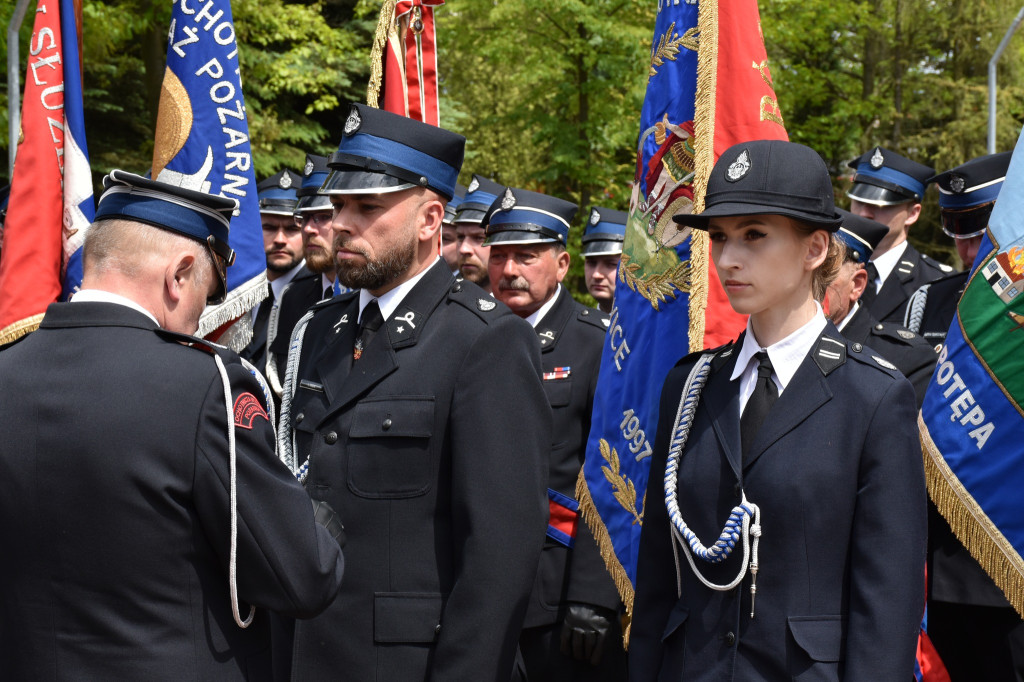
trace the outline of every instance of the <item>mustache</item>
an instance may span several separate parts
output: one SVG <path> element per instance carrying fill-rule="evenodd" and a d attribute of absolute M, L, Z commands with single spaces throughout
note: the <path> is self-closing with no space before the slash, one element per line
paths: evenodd
<path fill-rule="evenodd" d="M 364 250 L 350 245 L 351 239 L 344 235 L 337 235 L 333 240 L 332 245 L 333 251 L 336 252 L 341 249 L 349 250 L 358 254 L 369 260 L 369 254 Z"/>
<path fill-rule="evenodd" d="M 499 290 L 529 291 L 529 282 L 524 278 L 520 276 L 514 277 L 502 277 L 498 286 Z"/>

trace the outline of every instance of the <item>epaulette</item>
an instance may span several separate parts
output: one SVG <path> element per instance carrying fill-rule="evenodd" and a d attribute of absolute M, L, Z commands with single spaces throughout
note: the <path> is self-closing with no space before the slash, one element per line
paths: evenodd
<path fill-rule="evenodd" d="M 690 361 L 695 361 L 702 355 L 706 353 L 710 353 L 714 355 L 711 365 L 711 371 L 718 371 L 728 360 L 732 356 L 736 343 L 734 340 L 715 348 L 698 351 L 689 354 L 682 359 L 679 364 Z"/>
<path fill-rule="evenodd" d="M 169 341 L 177 342 L 188 347 L 203 351 L 211 355 L 221 355 L 222 359 L 227 359 L 236 354 L 227 347 L 199 337 L 172 331 L 157 327 L 153 330 L 157 335 Z"/>
<path fill-rule="evenodd" d="M 605 331 L 609 328 L 610 322 L 610 317 L 598 309 L 585 308 L 578 313 L 577 318 L 580 321 L 591 325 Z"/>
<path fill-rule="evenodd" d="M 944 273 L 949 273 L 954 272 L 954 269 L 950 266 L 944 263 L 939 262 L 923 253 L 921 255 L 922 261 Z"/>
<path fill-rule="evenodd" d="M 892 363 L 878 355 L 873 351 L 866 353 L 863 345 L 855 342 L 849 344 L 851 352 L 848 357 L 863 364 L 877 369 L 895 378 L 898 378 L 903 376 L 896 367 Z"/>
<path fill-rule="evenodd" d="M 814 361 L 825 376 L 844 364 L 847 358 L 847 344 L 824 334 L 812 350 L 812 356 Z M 856 353 L 863 349 L 862 344 L 852 344 L 851 349 Z"/>
<path fill-rule="evenodd" d="M 447 298 L 451 302 L 456 303 L 471 311 L 481 319 L 488 323 L 502 313 L 503 304 L 476 286 L 468 286 L 464 280 L 458 278 L 450 286 Z"/>
<path fill-rule="evenodd" d="M 309 310 L 317 311 L 351 300 L 352 295 L 358 295 L 357 291 L 343 293 L 326 299 L 323 299 L 310 306 Z"/>
<path fill-rule="evenodd" d="M 872 335 L 878 336 L 890 339 L 904 345 L 910 346 L 914 345 L 914 339 L 922 337 L 912 331 L 900 326 L 894 324 L 878 322 L 872 327 L 871 331 Z"/>

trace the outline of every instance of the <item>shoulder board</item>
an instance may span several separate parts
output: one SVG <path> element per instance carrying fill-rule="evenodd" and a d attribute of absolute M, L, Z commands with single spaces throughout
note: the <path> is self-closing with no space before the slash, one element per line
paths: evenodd
<path fill-rule="evenodd" d="M 733 354 L 736 343 L 734 340 L 718 347 L 699 351 L 691 353 L 684 357 L 678 364 L 689 363 L 694 363 L 702 355 L 706 353 L 710 353 L 714 355 L 711 367 L 712 371 L 718 371 L 728 360 Z"/>
<path fill-rule="evenodd" d="M 954 269 L 949 265 L 937 261 L 922 252 L 921 257 L 922 262 L 946 274 L 953 273 Z"/>
<path fill-rule="evenodd" d="M 449 287 L 447 299 L 471 311 L 484 321 L 488 322 L 508 311 L 503 304 L 482 289 L 472 283 L 467 282 L 458 277 Z"/>
<path fill-rule="evenodd" d="M 908 346 L 914 345 L 914 340 L 921 337 L 919 335 L 910 330 L 898 325 L 887 323 L 878 322 L 871 328 L 871 335 L 883 337 Z"/>
<path fill-rule="evenodd" d="M 812 350 L 813 359 L 825 376 L 844 364 L 847 358 L 847 344 L 827 335 L 822 335 Z M 859 344 L 853 344 L 851 348 L 854 352 L 858 352 L 863 347 Z"/>
<path fill-rule="evenodd" d="M 585 308 L 578 313 L 577 318 L 580 321 L 591 325 L 605 331 L 609 328 L 610 321 L 610 317 L 598 309 Z"/>
<path fill-rule="evenodd" d="M 232 359 L 238 356 L 227 347 L 202 338 L 186 334 L 175 332 L 160 328 L 157 328 L 153 330 L 157 335 L 169 341 L 176 342 L 189 347 L 205 352 L 210 355 L 219 355 L 224 359 Z"/>
<path fill-rule="evenodd" d="M 859 343 L 851 343 L 850 348 L 851 352 L 848 357 L 853 360 L 876 369 L 895 378 L 904 377 L 895 366 L 887 360 L 878 355 L 877 352 L 870 349 L 865 349 L 863 345 Z"/>
<path fill-rule="evenodd" d="M 324 299 L 310 306 L 309 310 L 318 311 L 331 306 L 350 301 L 353 295 L 358 295 L 358 292 L 349 292 L 337 295 L 330 298 Z"/>

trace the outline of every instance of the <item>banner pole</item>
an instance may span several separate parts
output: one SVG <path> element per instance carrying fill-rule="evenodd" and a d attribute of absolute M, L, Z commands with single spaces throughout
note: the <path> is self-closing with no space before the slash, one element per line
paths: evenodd
<path fill-rule="evenodd" d="M 13 177 L 13 172 L 20 128 L 20 84 L 19 33 L 25 17 L 30 0 L 18 0 L 7 31 L 8 98 L 9 140 L 9 163 L 8 178 Z"/>

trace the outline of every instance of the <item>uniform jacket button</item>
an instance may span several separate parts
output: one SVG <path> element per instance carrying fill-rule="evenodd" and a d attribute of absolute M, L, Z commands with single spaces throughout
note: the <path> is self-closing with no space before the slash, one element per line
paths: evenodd
<path fill-rule="evenodd" d="M 875 329 L 881 332 L 884 328 L 883 324 L 880 323 L 875 326 Z"/>
<path fill-rule="evenodd" d="M 295 423 L 297 424 L 302 422 L 304 418 L 304 413 L 301 412 L 296 415 L 295 419 Z"/>
<path fill-rule="evenodd" d="M 385 418 L 382 423 L 382 429 L 386 431 L 390 429 L 392 425 L 392 421 L 391 418 Z"/>
<path fill-rule="evenodd" d="M 724 642 L 726 646 L 730 647 L 734 645 L 736 640 L 736 637 L 734 633 L 730 631 L 725 634 L 724 638 Z"/>
<path fill-rule="evenodd" d="M 332 431 L 324 435 L 324 442 L 329 445 L 332 445 L 337 442 L 338 436 L 336 432 Z"/>
<path fill-rule="evenodd" d="M 435 635 L 436 635 L 440 634 L 442 627 L 440 623 L 438 623 L 435 628 Z"/>
<path fill-rule="evenodd" d="M 852 349 L 856 352 L 861 352 L 863 348 L 862 344 L 858 343 L 854 343 L 853 345 L 852 343 Z"/>

